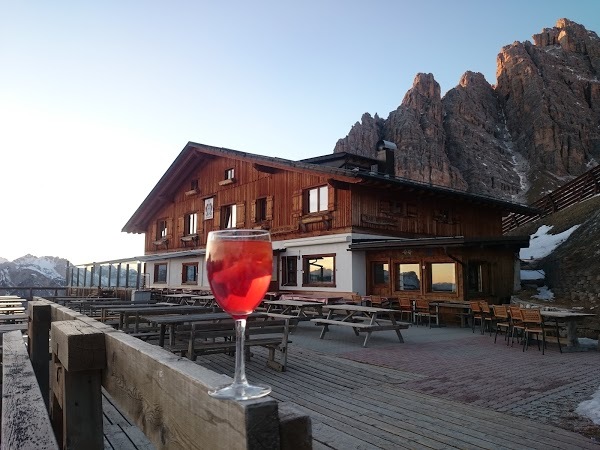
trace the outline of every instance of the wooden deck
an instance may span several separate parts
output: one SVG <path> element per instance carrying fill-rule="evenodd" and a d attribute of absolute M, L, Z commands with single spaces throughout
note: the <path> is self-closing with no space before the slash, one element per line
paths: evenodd
<path fill-rule="evenodd" d="M 287 372 L 279 373 L 266 368 L 266 354 L 259 348 L 246 367 L 250 382 L 262 382 L 273 386 L 272 397 L 281 402 L 292 402 L 312 418 L 314 449 L 373 449 L 377 448 L 412 449 L 434 449 L 449 448 L 472 449 L 599 449 L 598 445 L 581 435 L 560 428 L 470 405 L 429 395 L 401 387 L 403 383 L 420 379 L 420 375 L 361 363 L 293 346 L 289 358 Z M 199 358 L 198 363 L 220 373 L 233 374 L 234 359 L 226 355 L 211 355 Z"/>
<path fill-rule="evenodd" d="M 112 400 L 103 389 L 103 418 L 104 450 L 155 450 L 155 448 L 139 428 L 135 425 L 117 408 Z"/>

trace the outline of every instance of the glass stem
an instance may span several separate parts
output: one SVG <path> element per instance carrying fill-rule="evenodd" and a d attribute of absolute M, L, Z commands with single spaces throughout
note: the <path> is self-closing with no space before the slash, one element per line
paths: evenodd
<path fill-rule="evenodd" d="M 245 372 L 245 344 L 244 346 L 245 339 L 246 319 L 235 319 L 236 339 L 235 368 L 234 381 L 232 382 L 236 385 L 246 385 L 248 384 Z"/>

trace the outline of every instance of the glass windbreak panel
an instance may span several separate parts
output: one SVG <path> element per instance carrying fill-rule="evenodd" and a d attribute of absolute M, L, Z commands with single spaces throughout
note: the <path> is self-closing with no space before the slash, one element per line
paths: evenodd
<path fill-rule="evenodd" d="M 397 264 L 396 290 L 413 291 L 420 291 L 421 285 L 420 268 L 418 263 L 412 263 L 408 264 Z"/>
<path fill-rule="evenodd" d="M 373 284 L 389 284 L 389 266 L 387 263 L 377 262 L 372 263 L 373 273 Z"/>
<path fill-rule="evenodd" d="M 431 275 L 431 288 L 432 292 L 456 292 L 456 278 L 455 263 L 430 263 Z"/>

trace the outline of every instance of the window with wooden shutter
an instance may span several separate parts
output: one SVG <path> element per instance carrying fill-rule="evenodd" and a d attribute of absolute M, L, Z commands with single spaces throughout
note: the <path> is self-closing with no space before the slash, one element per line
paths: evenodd
<path fill-rule="evenodd" d="M 273 220 L 273 198 L 274 197 L 270 196 L 266 198 L 266 212 L 265 219 L 268 220 Z"/>
<path fill-rule="evenodd" d="M 180 216 L 177 221 L 178 225 L 177 226 L 177 230 L 176 234 L 181 236 L 185 236 L 186 235 L 185 230 L 185 218 L 184 216 Z"/>
<path fill-rule="evenodd" d="M 302 190 L 298 190 L 293 193 L 292 200 L 292 213 L 293 217 L 299 217 L 302 215 L 303 205 L 303 194 Z"/>
<path fill-rule="evenodd" d="M 335 209 L 335 190 L 332 186 L 328 186 L 328 210 L 330 211 L 334 211 Z"/>
<path fill-rule="evenodd" d="M 240 202 L 235 205 L 236 213 L 235 227 L 238 228 L 244 228 L 245 224 L 245 204 L 244 202 Z"/>

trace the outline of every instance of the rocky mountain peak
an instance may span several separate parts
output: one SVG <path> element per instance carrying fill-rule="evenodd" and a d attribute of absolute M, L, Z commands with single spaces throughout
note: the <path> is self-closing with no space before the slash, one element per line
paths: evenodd
<path fill-rule="evenodd" d="M 439 85 L 432 74 L 419 73 L 397 109 L 391 112 L 387 119 L 374 118 L 366 114 L 352 128 L 349 134 L 335 145 L 334 152 L 343 151 L 376 157 L 375 145 L 379 138 L 394 142 L 398 148 L 395 157 L 396 175 L 408 178 L 518 201 L 531 201 L 597 165 L 600 160 L 600 42 L 596 34 L 567 19 L 560 19 L 555 26 L 533 36 L 534 42 L 515 42 L 502 48 L 497 58 L 497 84 L 491 86 L 481 73 L 466 71 L 457 85 L 441 98 Z"/>

